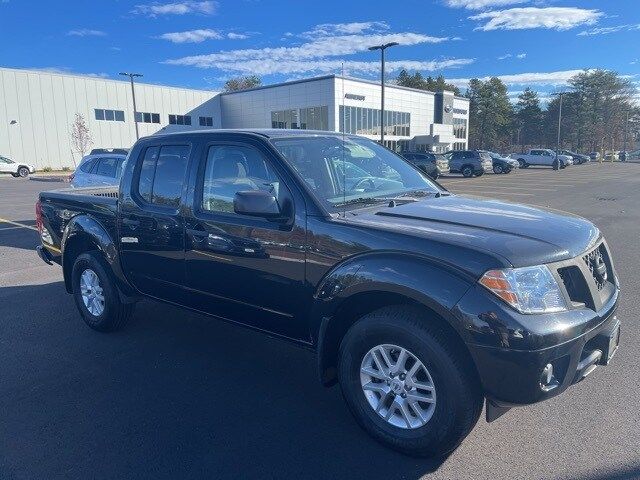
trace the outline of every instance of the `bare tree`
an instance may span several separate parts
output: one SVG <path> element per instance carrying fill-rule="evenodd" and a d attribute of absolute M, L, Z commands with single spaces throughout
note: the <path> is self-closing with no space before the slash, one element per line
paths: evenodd
<path fill-rule="evenodd" d="M 89 149 L 90 145 L 93 143 L 84 116 L 76 112 L 74 121 L 71 126 L 71 137 L 72 149 L 79 154 L 81 158 L 84 156 Z"/>

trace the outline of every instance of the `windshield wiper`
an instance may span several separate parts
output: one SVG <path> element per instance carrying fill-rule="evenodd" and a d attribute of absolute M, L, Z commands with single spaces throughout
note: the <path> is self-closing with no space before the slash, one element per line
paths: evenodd
<path fill-rule="evenodd" d="M 333 207 L 341 207 L 350 205 L 359 204 L 370 205 L 382 202 L 384 203 L 390 200 L 384 198 L 368 197 L 359 197 L 353 199 L 347 200 L 343 202 L 334 204 Z"/>

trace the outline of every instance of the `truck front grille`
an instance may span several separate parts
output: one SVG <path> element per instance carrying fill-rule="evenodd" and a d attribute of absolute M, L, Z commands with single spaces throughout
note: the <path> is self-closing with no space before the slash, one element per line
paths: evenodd
<path fill-rule="evenodd" d="M 617 287 L 614 270 L 609 252 L 605 242 L 601 241 L 596 247 L 584 254 L 572 260 L 555 265 L 557 273 L 560 278 L 570 300 L 576 306 L 582 305 L 593 310 L 597 310 L 613 296 Z"/>

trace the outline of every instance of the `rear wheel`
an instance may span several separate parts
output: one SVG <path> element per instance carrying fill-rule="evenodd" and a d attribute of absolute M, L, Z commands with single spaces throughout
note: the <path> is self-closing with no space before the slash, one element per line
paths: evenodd
<path fill-rule="evenodd" d="M 90 328 L 100 331 L 113 331 L 122 328 L 132 315 L 134 305 L 130 303 L 122 303 L 116 285 L 102 257 L 96 252 L 88 252 L 78 256 L 73 266 L 72 277 L 72 286 L 75 303 L 84 321 Z"/>
<path fill-rule="evenodd" d="M 464 166 L 461 170 L 461 172 L 464 177 L 469 178 L 473 177 L 474 173 L 474 171 L 473 167 L 469 166 Z"/>
<path fill-rule="evenodd" d="M 394 306 L 380 309 L 363 317 L 347 332 L 340 346 L 339 378 L 344 398 L 360 426 L 381 443 L 406 454 L 421 456 L 442 456 L 455 449 L 476 424 L 482 408 L 483 398 L 474 367 L 457 342 L 419 309 Z"/>
<path fill-rule="evenodd" d="M 30 173 L 28 168 L 26 167 L 20 167 L 18 170 L 18 175 L 23 178 L 24 178 L 28 177 L 29 173 Z"/>

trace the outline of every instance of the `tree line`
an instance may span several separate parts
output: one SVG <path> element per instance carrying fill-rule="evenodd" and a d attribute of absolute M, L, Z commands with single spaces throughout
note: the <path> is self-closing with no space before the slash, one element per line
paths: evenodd
<path fill-rule="evenodd" d="M 640 109 L 635 101 L 637 90 L 629 79 L 607 70 L 583 71 L 571 78 L 565 88 L 553 94 L 547 103 L 543 106 L 539 93 L 528 87 L 519 94 L 515 103 L 510 102 L 506 85 L 498 78 L 494 77 L 487 80 L 472 79 L 465 94 L 470 101 L 469 146 L 474 149 L 489 149 L 501 151 L 521 150 L 534 147 L 556 148 L 558 140 L 558 125 L 560 121 L 560 148 L 586 153 L 631 149 L 640 136 Z"/>

